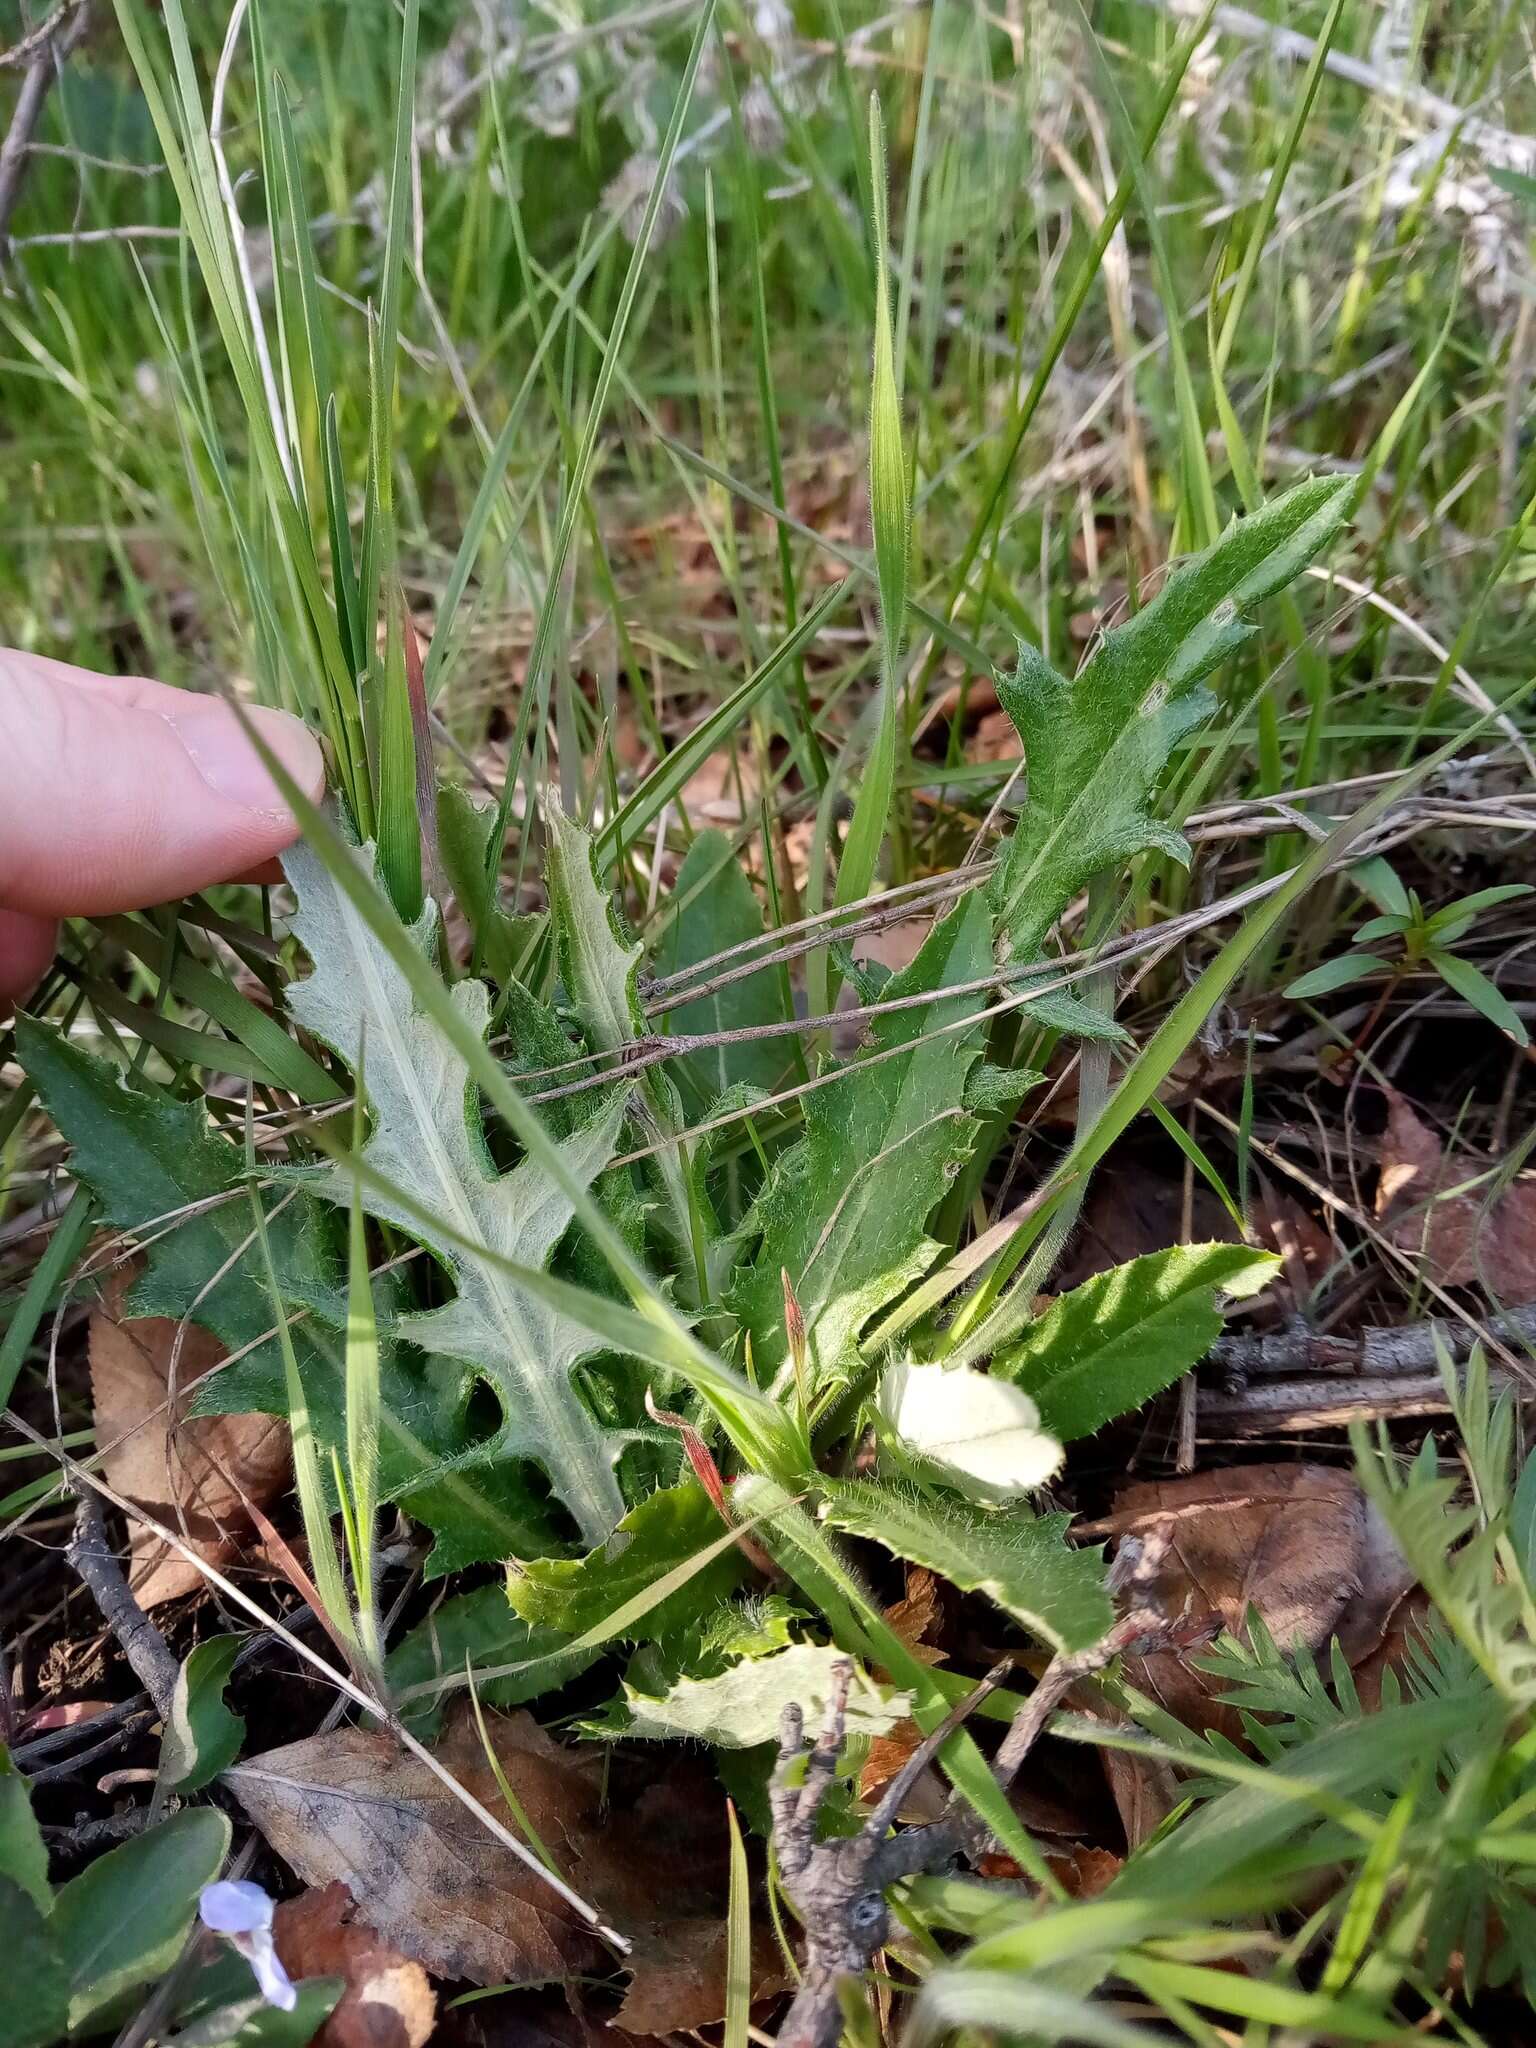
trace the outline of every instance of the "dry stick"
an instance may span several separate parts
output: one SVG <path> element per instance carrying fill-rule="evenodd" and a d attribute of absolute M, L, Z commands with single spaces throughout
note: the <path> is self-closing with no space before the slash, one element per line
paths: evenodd
<path fill-rule="evenodd" d="M 1502 1341 L 1495 1317 L 1479 1319 L 1465 1309 L 1431 1271 L 1421 1270 L 1414 1257 L 1393 1242 L 1392 1238 L 1311 1174 L 1298 1167 L 1275 1148 L 1253 1138 L 1251 1147 L 1280 1173 L 1300 1184 L 1324 1207 L 1348 1217 L 1390 1264 L 1407 1273 L 1449 1312 L 1450 1319 L 1468 1333 L 1472 1341 L 1482 1343 L 1522 1386 L 1528 1399 L 1536 1388 L 1536 1371 L 1529 1361 Z M 1197 1109 L 1234 1137 L 1238 1134 L 1238 1124 L 1208 1100 L 1196 1099 Z"/>
<path fill-rule="evenodd" d="M 866 1973 L 889 1933 L 885 1888 L 905 1877 L 941 1868 L 959 1852 L 977 1858 L 992 1839 L 984 1821 L 953 1798 L 942 1820 L 895 1835 L 887 1833 L 910 1787 L 973 1708 L 1002 1682 L 1010 1666 L 1005 1660 L 924 1739 L 855 1836 L 815 1841 L 818 1816 L 843 1746 L 852 1663 L 838 1666 L 828 1722 L 814 1749 L 805 1753 L 802 1709 L 788 1705 L 781 1723 L 778 1759 L 770 1791 L 775 1855 L 783 1881 L 806 1929 L 806 1965 L 798 1990 L 778 2033 L 778 2048 L 836 2048 L 842 2032 L 841 1988 Z M 1077 1652 L 1058 1652 L 1012 1722 L 992 1764 L 994 1780 L 1005 1793 L 1074 1684 L 1101 1671 L 1123 1652 L 1142 1654 L 1207 1640 L 1216 1627 L 1211 1618 L 1171 1620 L 1150 1602 L 1150 1591 L 1167 1550 L 1167 1531 L 1154 1528 L 1145 1539 L 1124 1542 L 1110 1578 L 1131 1594 L 1129 1608 L 1098 1641 Z"/>
<path fill-rule="evenodd" d="M 4 267 L 10 251 L 8 228 L 18 202 L 36 128 L 62 62 L 82 40 L 90 25 L 90 0 L 77 0 L 77 4 L 61 6 L 38 30 L 10 53 L 11 62 L 25 59 L 26 68 L 8 131 L 0 148 L 0 268 Z"/>
<path fill-rule="evenodd" d="M 90 1481 L 82 1477 L 75 1486 L 78 1503 L 74 1532 L 67 1549 L 67 1560 L 90 1592 L 138 1680 L 149 1693 L 161 1718 L 169 1716 L 179 1673 L 178 1661 L 153 1622 L 149 1620 L 132 1592 L 108 1542 L 98 1497 Z"/>
<path fill-rule="evenodd" d="M 1261 1335 L 1242 1335 L 1219 1339 L 1208 1356 L 1239 1382 L 1251 1375 L 1281 1374 L 1306 1369 L 1332 1368 L 1365 1376 L 1399 1377 L 1434 1369 L 1442 1352 L 1454 1361 L 1464 1359 L 1479 1339 L 1478 1332 L 1448 1318 L 1435 1318 L 1404 1326 L 1367 1329 L 1353 1340 L 1320 1336 L 1304 1329 Z M 1536 1343 L 1536 1305 L 1525 1304 L 1486 1318 L 1485 1329 L 1494 1336 Z"/>
<path fill-rule="evenodd" d="M 1295 870 L 1263 880 L 1213 906 L 1199 908 L 1141 934 L 1136 932 L 1106 945 L 1084 965 L 1034 985 L 921 1035 L 917 1040 L 888 1047 L 690 1127 L 679 1133 L 613 1158 L 610 1170 L 647 1159 L 670 1145 L 687 1142 L 849 1078 L 882 1061 L 905 1056 L 916 1047 L 1025 1006 L 1123 958 L 1150 955 L 1148 969 L 1166 955 L 1187 925 L 1201 925 L 1259 900 L 1285 884 Z M 1384 820 L 1328 865 L 1328 875 L 1385 852 L 1415 835 L 1413 824 L 1392 831 Z M 958 984 L 954 990 L 939 990 L 924 996 L 869 1007 L 876 1017 L 919 1000 L 928 1003 L 967 991 L 971 984 Z M 635 1041 L 634 1065 L 648 1065 L 665 1056 L 657 1047 L 689 1041 Z M 757 1026 L 724 1036 L 738 1038 L 777 1035 L 787 1029 L 808 1029 L 806 1020 L 795 1020 L 788 1026 Z M 615 1078 L 612 1070 L 581 1085 L 590 1086 Z M 1005 978 L 1000 974 L 982 979 L 981 986 L 992 987 Z M 701 1034 L 703 1045 L 720 1043 L 720 1035 Z M 548 1091 L 524 1098 L 532 1103 L 547 1099 Z M 1021 972 L 1037 971 L 1034 963 Z"/>
<path fill-rule="evenodd" d="M 1213 904 L 1202 905 L 1153 926 L 1065 954 L 903 997 L 890 998 L 839 1012 L 836 1021 L 843 1026 L 881 1021 L 907 1009 L 931 1007 L 936 1001 L 980 994 L 1021 981 L 1037 983 L 923 1037 L 927 1039 L 962 1029 L 1162 949 L 1183 938 L 1251 907 L 1283 886 L 1295 870 L 1288 869 L 1276 876 L 1262 878 Z M 715 1033 L 652 1035 L 630 1041 L 606 1054 L 586 1054 L 539 1072 L 555 1073 L 582 1067 L 603 1056 L 615 1064 L 556 1087 L 527 1092 L 524 1099 L 535 1104 L 590 1090 L 680 1054 L 716 1047 L 811 1033 L 826 1028 L 825 1017 L 796 1018 Z M 734 1121 L 842 1078 L 882 1059 L 909 1053 L 922 1038 L 884 1051 L 852 1066 L 832 1069 L 817 1078 L 750 1104 L 715 1123 Z M 1330 874 L 1394 843 L 1385 823 L 1332 864 Z M 1298 821 L 1286 818 L 1276 828 L 1293 832 Z M 680 1135 L 693 1136 L 716 1126 L 706 1123 Z M 720 976 L 710 989 L 738 976 Z M 1532 830 L 1532 822 L 1520 820 L 1520 831 Z M 692 992 L 680 1001 L 698 999 Z"/>
<path fill-rule="evenodd" d="M 1343 1427 L 1352 1421 L 1408 1417 L 1447 1412 L 1453 1407 L 1443 1378 L 1436 1373 L 1352 1384 L 1338 1379 L 1280 1380 L 1260 1383 L 1233 1395 L 1202 1394 L 1200 1412 L 1202 1436 L 1309 1432 L 1318 1429 Z"/>
<path fill-rule="evenodd" d="M 596 1909 L 549 1870 L 520 1839 L 511 1833 L 400 1721 L 391 1708 L 332 1665 L 164 1525 L 93 1475 L 9 1408 L 3 1421 L 41 1450 L 56 1458 L 71 1484 L 94 1491 L 178 1553 L 229 1600 L 282 1641 L 351 1702 L 381 1721 L 400 1744 L 440 1782 L 448 1793 L 477 1817 L 500 1845 L 508 1850 L 572 1907 L 600 1938 L 625 1955 L 631 1943 L 603 1922 Z"/>

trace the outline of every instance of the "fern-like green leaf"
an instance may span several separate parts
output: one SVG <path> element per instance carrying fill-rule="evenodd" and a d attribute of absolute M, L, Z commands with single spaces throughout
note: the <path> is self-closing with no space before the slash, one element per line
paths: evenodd
<path fill-rule="evenodd" d="M 1068 682 L 1035 650 L 1022 646 L 1015 675 L 998 683 L 1001 700 L 1024 742 L 1028 766 L 1028 803 L 992 886 L 1000 959 L 1031 961 L 1066 905 L 1090 878 L 1150 847 L 1187 859 L 1183 838 L 1151 815 L 1148 802 L 1177 740 L 1208 716 L 1214 705 L 1200 681 L 1252 634 L 1242 612 L 1286 585 L 1325 545 L 1344 519 L 1353 481 L 1315 477 L 1302 482 L 1256 513 L 1232 524 L 1218 542 L 1173 570 L 1159 594 L 1129 621 L 1108 633 L 1075 681 Z"/>
<path fill-rule="evenodd" d="M 498 1175 L 487 1150 L 478 1104 L 462 1062 L 433 1020 L 418 1007 L 404 977 L 317 856 L 302 845 L 284 861 L 300 902 L 293 929 L 313 962 L 313 973 L 290 994 L 291 1013 L 356 1072 L 364 1063 L 372 1124 L 361 1162 L 368 1174 L 363 1201 L 371 1214 L 426 1242 L 455 1280 L 456 1298 L 441 1308 L 401 1319 L 399 1333 L 428 1353 L 448 1358 L 495 1390 L 504 1411 L 492 1450 L 499 1459 L 528 1459 L 539 1465 L 591 1544 L 603 1540 L 624 1510 L 613 1467 L 622 1440 L 606 1435 L 572 1383 L 572 1369 L 597 1347 L 587 1329 L 516 1284 L 498 1259 L 542 1270 L 572 1221 L 571 1202 L 544 1170 L 531 1161 Z M 589 1185 L 613 1154 L 623 1101 L 615 1093 L 597 1116 L 562 1141 L 563 1161 L 579 1184 Z M 477 1030 L 484 1031 L 489 1007 L 485 985 L 471 979 L 455 985 L 453 999 Z M 325 1168 L 310 1180 L 311 1190 L 341 1204 L 350 1200 L 351 1176 Z M 436 938 L 436 909 L 429 905 L 413 936 L 429 957 Z"/>
<path fill-rule="evenodd" d="M 911 964 L 885 984 L 886 1003 L 931 993 L 935 1000 L 893 1010 L 872 1026 L 873 1047 L 840 1078 L 805 1096 L 805 1136 L 780 1155 L 747 1220 L 747 1235 L 761 1235 L 756 1257 L 731 1289 L 727 1300 L 750 1334 L 756 1367 L 766 1378 L 786 1357 L 781 1274 L 787 1272 L 804 1316 L 818 1387 L 847 1370 L 861 1327 L 925 1271 L 938 1249 L 925 1233 L 925 1222 L 969 1152 L 977 1125 L 963 1106 L 966 1080 L 981 1050 L 982 1029 L 963 1025 L 979 1003 L 974 993 L 945 998 L 945 988 L 984 977 L 991 967 L 986 905 L 975 895 L 962 902 L 936 926 Z"/>

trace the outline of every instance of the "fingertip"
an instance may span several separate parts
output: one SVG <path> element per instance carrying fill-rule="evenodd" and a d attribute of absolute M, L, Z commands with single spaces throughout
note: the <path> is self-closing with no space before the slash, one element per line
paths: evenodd
<path fill-rule="evenodd" d="M 0 909 L 0 1014 L 30 995 L 46 974 L 57 949 L 58 926 L 56 920 Z"/>
<path fill-rule="evenodd" d="M 27 915 L 101 914 L 173 899 L 256 870 L 295 843 L 301 827 L 283 792 L 285 786 L 314 801 L 324 796 L 325 765 L 319 742 L 298 719 L 276 709 L 177 692 L 145 679 L 128 679 L 116 690 L 72 682 L 70 670 L 0 653 L 0 900 Z"/>
<path fill-rule="evenodd" d="M 160 714 L 179 740 L 202 779 L 219 798 L 272 821 L 281 836 L 274 840 L 273 852 L 290 843 L 297 833 L 297 821 L 263 754 L 263 747 L 304 795 L 314 802 L 324 792 L 325 765 L 317 739 L 298 719 L 279 709 L 263 706 L 234 706 L 219 698 L 189 696 Z"/>

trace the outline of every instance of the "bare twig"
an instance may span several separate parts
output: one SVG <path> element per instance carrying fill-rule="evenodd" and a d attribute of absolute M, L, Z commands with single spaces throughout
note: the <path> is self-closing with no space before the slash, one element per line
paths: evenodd
<path fill-rule="evenodd" d="M 1254 1385 L 1235 1395 L 1203 1395 L 1200 1412 L 1202 1435 L 1240 1436 L 1277 1433 L 1308 1433 L 1320 1429 L 1341 1428 L 1355 1421 L 1369 1421 L 1450 1412 L 1452 1403 L 1444 1381 L 1438 1373 L 1389 1378 L 1379 1382 L 1332 1379 L 1277 1380 Z"/>
<path fill-rule="evenodd" d="M 778 2033 L 779 2048 L 836 2048 L 842 2029 L 841 1989 L 869 1969 L 889 1930 L 885 1888 L 905 1877 L 941 1868 L 961 1852 L 976 1859 L 992 1842 L 985 1822 L 955 1796 L 940 1821 L 893 1835 L 889 1831 L 911 1786 L 975 1707 L 1002 1682 L 1010 1667 L 1002 1662 L 926 1737 L 883 1794 L 856 1835 L 816 1842 L 817 1821 L 843 1746 L 852 1663 L 840 1665 L 827 1723 L 816 1745 L 806 1752 L 801 1708 L 788 1705 L 781 1724 L 779 1756 L 770 1792 L 774 1847 L 780 1874 L 805 1927 L 806 1963 L 799 1988 Z M 1188 1647 L 1211 1638 L 1219 1624 L 1210 1617 L 1168 1619 L 1149 1597 L 1167 1547 L 1166 1531 L 1152 1530 L 1145 1539 L 1122 1542 L 1112 1579 L 1129 1596 L 1125 1613 L 1098 1641 L 1077 1652 L 1058 1652 L 1010 1726 L 992 1765 L 995 1782 L 1006 1792 L 1073 1685 L 1105 1669 L 1118 1655 Z"/>
<path fill-rule="evenodd" d="M 1243 1335 L 1220 1339 L 1209 1354 L 1237 1382 L 1252 1376 L 1322 1369 L 1356 1373 L 1367 1378 L 1404 1376 L 1434 1369 L 1441 1351 L 1453 1360 L 1465 1359 L 1485 1329 L 1493 1335 L 1520 1341 L 1536 1341 L 1536 1304 L 1527 1304 L 1484 1318 L 1481 1330 L 1441 1317 L 1403 1326 L 1367 1329 L 1354 1339 L 1320 1336 L 1305 1328 L 1260 1335 Z M 1313 1384 L 1315 1394 L 1328 1391 Z"/>
<path fill-rule="evenodd" d="M 26 66 L 8 131 L 0 148 L 0 268 L 10 252 L 9 226 L 19 200 L 37 126 L 62 62 L 84 37 L 91 23 L 91 0 L 66 0 L 36 30 L 4 55 L 4 64 Z"/>
<path fill-rule="evenodd" d="M 90 1592 L 133 1671 L 150 1696 L 162 1718 L 170 1712 L 179 1670 L 178 1661 L 133 1595 L 107 1538 L 98 1496 L 87 1480 L 77 1483 L 78 1505 L 74 1532 L 68 1547 L 68 1561 Z"/>

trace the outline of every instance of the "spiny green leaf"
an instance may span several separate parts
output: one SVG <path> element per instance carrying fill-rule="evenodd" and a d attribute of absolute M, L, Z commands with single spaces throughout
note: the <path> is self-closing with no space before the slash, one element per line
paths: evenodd
<path fill-rule="evenodd" d="M 1066 1442 L 1089 1434 L 1111 1419 L 1137 1408 L 1201 1360 L 1220 1334 L 1224 1322 L 1216 1304 L 1217 1293 L 1243 1299 L 1265 1286 L 1280 1265 L 1276 1257 L 1239 1245 L 1209 1244 L 1174 1247 L 1139 1257 L 1092 1278 L 1055 1300 L 1022 1339 L 993 1360 L 992 1373 L 1016 1383 L 1038 1401 L 1042 1426 Z"/>
<path fill-rule="evenodd" d="M 463 1680 L 467 1658 L 480 1699 L 487 1705 L 513 1706 L 553 1690 L 585 1669 L 602 1653 L 597 1647 L 566 1652 L 570 1630 L 528 1623 L 512 1607 L 500 1581 L 445 1600 L 403 1638 L 387 1659 L 387 1679 L 395 1698 L 442 1678 L 452 1685 Z M 423 1692 L 402 1701 L 400 1711 L 407 1726 L 421 1738 L 435 1731 L 446 1695 Z M 528 1669 L 498 1672 L 500 1666 L 532 1666 Z"/>
<path fill-rule="evenodd" d="M 251 1216 L 245 1196 L 245 1163 L 241 1149 L 210 1129 L 201 1104 L 183 1104 L 128 1087 L 118 1070 L 37 1021 L 22 1016 L 17 1025 L 20 1057 L 53 1121 L 71 1146 L 71 1169 L 95 1194 L 111 1223 L 146 1240 L 146 1269 L 128 1301 L 130 1315 L 191 1316 L 233 1351 L 255 1346 L 241 1362 L 248 1378 L 282 1382 L 271 1308 L 251 1241 Z M 333 1229 L 324 1212 L 299 1197 L 270 1219 L 269 1238 L 286 1303 L 308 1309 L 332 1330 L 343 1325 L 345 1310 Z M 311 1341 L 303 1324 L 293 1331 L 301 1356 Z"/>
<path fill-rule="evenodd" d="M 936 925 L 911 965 L 885 986 L 888 1004 L 932 992 L 936 1000 L 896 1009 L 872 1024 L 873 1049 L 840 1078 L 805 1096 L 805 1136 L 778 1157 L 747 1221 L 747 1235 L 762 1234 L 757 1255 L 727 1297 L 751 1336 L 754 1360 L 763 1376 L 778 1370 L 786 1355 L 781 1274 L 787 1272 L 801 1308 L 820 1385 L 847 1369 L 861 1327 L 926 1269 L 937 1250 L 923 1227 L 974 1140 L 975 1120 L 961 1107 L 966 1079 L 981 1049 L 981 1028 L 957 1028 L 979 1005 L 974 994 L 944 998 L 944 988 L 983 977 L 990 965 L 986 906 L 973 894 Z"/>
<path fill-rule="evenodd" d="M 762 911 L 729 840 L 721 832 L 699 833 L 682 864 L 673 890 L 676 913 L 652 959 L 656 973 L 664 978 L 763 935 Z M 744 1085 L 770 1092 L 783 1085 L 793 1063 L 792 1041 L 785 1037 L 720 1045 L 681 1056 L 674 1065 L 689 1113 L 702 1113 L 731 1087 Z M 778 970 L 769 968 L 728 983 L 711 994 L 680 1005 L 666 1016 L 667 1029 L 678 1034 L 715 1034 L 785 1021 Z"/>
<path fill-rule="evenodd" d="M 721 1518 L 700 1485 L 688 1482 L 655 1492 L 625 1515 L 605 1544 L 582 1559 L 536 1560 L 509 1567 L 507 1593 L 513 1609 L 530 1625 L 556 1626 L 575 1636 L 590 1630 L 720 1537 Z M 744 1575 L 745 1562 L 739 1550 L 728 1550 L 633 1622 L 624 1633 L 629 1640 L 651 1639 L 703 1618 L 725 1600 Z"/>
<path fill-rule="evenodd" d="M 807 1619 L 805 1612 L 780 1595 L 726 1602 L 701 1621 L 695 1618 L 659 1640 L 643 1643 L 633 1653 L 625 1673 L 626 1688 L 648 1699 L 665 1698 L 684 1680 L 698 1681 L 716 1677 L 742 1660 L 767 1658 L 792 1645 Z M 612 1740 L 629 1733 L 629 1712 L 622 1693 L 580 1723 L 582 1733 L 589 1738 Z"/>
<path fill-rule="evenodd" d="M 205 1787 L 238 1757 L 245 1733 L 245 1722 L 226 1705 L 223 1694 L 244 1639 L 233 1634 L 210 1638 L 196 1645 L 183 1663 L 177 1679 L 171 1713 L 162 1742 L 160 1781 L 164 1787 L 186 1795 Z"/>
<path fill-rule="evenodd" d="M 1076 1650 L 1098 1640 L 1113 1622 L 1113 1609 L 1104 1588 L 1101 1549 L 1069 1546 L 1064 1537 L 1070 1518 L 1060 1513 L 1036 1518 L 1013 1504 L 1004 1512 L 988 1512 L 964 1502 L 926 1497 L 907 1487 L 850 1480 L 825 1484 L 826 1520 L 846 1533 L 879 1542 L 897 1556 L 936 1572 L 961 1590 L 983 1592 L 1014 1619 L 1060 1650 Z"/>
<path fill-rule="evenodd" d="M 477 807 L 457 785 L 442 784 L 438 793 L 439 849 L 446 878 L 459 907 L 469 923 L 481 959 L 498 985 L 503 985 L 516 968 L 524 948 L 531 942 L 541 921 L 536 915 L 516 916 L 502 909 L 486 866 L 490 834 L 495 822 L 495 807 Z"/>
<path fill-rule="evenodd" d="M 378 1178 L 368 1180 L 363 1198 L 371 1214 L 427 1241 L 456 1282 L 457 1297 L 445 1307 L 401 1319 L 400 1333 L 429 1354 L 449 1358 L 496 1390 L 504 1411 L 493 1450 L 498 1459 L 527 1458 L 539 1464 L 591 1543 L 602 1540 L 624 1510 L 613 1468 L 620 1444 L 607 1439 L 572 1383 L 572 1368 L 597 1348 L 589 1332 L 512 1281 L 503 1267 L 465 1247 L 467 1241 L 537 1270 L 545 1267 L 572 1219 L 573 1205 L 545 1171 L 529 1159 L 506 1175 L 494 1171 L 466 1068 L 433 1019 L 420 1008 L 406 979 L 319 858 L 303 844 L 285 858 L 300 903 L 293 929 L 310 955 L 314 971 L 289 997 L 292 1013 L 355 1070 L 366 1051 L 366 1084 L 374 1122 L 360 1160 Z M 611 1157 L 623 1104 L 616 1095 L 597 1118 L 562 1143 L 565 1164 L 581 1185 L 589 1184 Z M 485 985 L 471 980 L 456 984 L 451 997 L 469 1024 L 483 1033 L 489 1009 Z M 351 1199 L 350 1177 L 330 1167 L 309 1180 L 311 1190 L 343 1205 Z M 436 910 L 430 905 L 413 936 L 430 959 L 436 937 Z M 455 1233 L 433 1242 L 423 1211 Z"/>
<path fill-rule="evenodd" d="M 709 1679 L 681 1678 L 665 1697 L 653 1699 L 626 1686 L 624 1700 L 630 1716 L 625 1732 L 632 1737 L 701 1740 L 721 1748 L 745 1748 L 776 1739 L 783 1708 L 793 1701 L 801 1706 L 808 1728 L 822 1726 L 843 1653 L 830 1645 L 792 1645 L 767 1657 L 743 1660 Z M 884 1733 L 908 1715 L 910 1695 L 883 1692 L 856 1669 L 847 1709 L 847 1724 L 854 1733 Z"/>
<path fill-rule="evenodd" d="M 1150 847 L 1183 859 L 1188 852 L 1180 836 L 1152 817 L 1147 804 L 1177 740 L 1208 715 L 1213 703 L 1199 682 L 1252 633 L 1241 612 L 1287 584 L 1330 539 L 1344 517 L 1352 486 L 1349 478 L 1308 479 L 1228 530 L 1214 546 L 1175 568 L 1158 595 L 1131 620 L 1109 632 L 1076 680 L 1069 683 L 1034 649 L 1022 646 L 1015 675 L 999 682 L 999 696 L 1024 741 L 1029 773 L 1028 803 L 992 887 L 1001 958 L 1032 960 L 1068 901 L 1090 878 Z"/>
<path fill-rule="evenodd" d="M 636 973 L 643 948 L 622 936 L 613 903 L 598 883 L 593 839 L 551 799 L 547 808 L 550 831 L 547 877 L 562 979 L 590 1050 L 614 1054 L 646 1035 L 646 1024 L 636 990 Z M 693 1262 L 701 1198 L 693 1183 L 688 1150 L 681 1142 L 662 1145 L 646 1163 L 646 1171 L 662 1197 L 662 1221 L 676 1253 L 686 1262 Z M 647 1136 L 676 1137 L 684 1123 L 675 1087 L 659 1069 L 644 1072 L 638 1087 L 646 1108 Z"/>
<path fill-rule="evenodd" d="M 146 1271 L 128 1299 L 128 1313 L 190 1319 L 211 1330 L 238 1359 L 212 1377 L 193 1399 L 195 1413 L 287 1412 L 286 1382 L 273 1309 L 253 1235 L 243 1152 L 209 1128 L 202 1108 L 128 1088 L 117 1070 L 36 1021 L 22 1016 L 17 1027 L 21 1058 L 55 1124 L 72 1146 L 71 1165 L 114 1225 L 144 1238 Z M 408 1364 L 396 1343 L 381 1343 L 381 1498 L 401 1500 L 413 1515 L 452 1537 L 433 1570 L 489 1557 L 531 1553 L 551 1541 L 549 1520 L 515 1469 L 469 1438 L 465 1425 L 470 1385 Z M 294 1318 L 289 1330 L 317 1433 L 327 1449 L 344 1441 L 341 1338 L 347 1307 L 330 1208 L 301 1190 L 290 1190 L 268 1215 L 266 1233 L 283 1303 Z"/>

